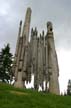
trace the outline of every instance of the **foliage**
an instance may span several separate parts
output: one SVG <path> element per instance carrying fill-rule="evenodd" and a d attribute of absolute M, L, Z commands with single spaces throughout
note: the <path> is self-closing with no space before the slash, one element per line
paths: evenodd
<path fill-rule="evenodd" d="M 10 52 L 10 47 L 8 43 L 1 51 L 0 54 L 0 78 L 4 83 L 5 79 L 8 81 L 12 75 L 12 54 Z"/>
<path fill-rule="evenodd" d="M 67 95 L 71 95 L 71 80 L 68 81 L 67 91 Z"/>

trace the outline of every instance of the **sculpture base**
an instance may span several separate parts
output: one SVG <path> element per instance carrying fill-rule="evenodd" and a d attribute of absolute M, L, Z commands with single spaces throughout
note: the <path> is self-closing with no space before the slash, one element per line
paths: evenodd
<path fill-rule="evenodd" d="M 14 85 L 14 87 L 19 88 L 26 88 L 24 83 L 22 82 L 24 81 L 16 81 Z"/>

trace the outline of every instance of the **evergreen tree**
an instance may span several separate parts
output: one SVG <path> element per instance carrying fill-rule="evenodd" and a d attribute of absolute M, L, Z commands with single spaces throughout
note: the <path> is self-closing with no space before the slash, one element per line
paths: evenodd
<path fill-rule="evenodd" d="M 67 95 L 71 95 L 71 80 L 68 81 L 67 91 Z"/>
<path fill-rule="evenodd" d="M 10 52 L 10 47 L 8 43 L 1 51 L 0 54 L 0 78 L 4 83 L 6 79 L 7 81 L 11 79 L 9 78 L 11 78 L 13 74 L 12 73 L 12 54 Z"/>

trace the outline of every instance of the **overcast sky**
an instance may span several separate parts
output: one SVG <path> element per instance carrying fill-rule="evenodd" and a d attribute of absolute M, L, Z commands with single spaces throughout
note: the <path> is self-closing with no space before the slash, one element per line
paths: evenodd
<path fill-rule="evenodd" d="M 54 35 L 56 48 L 58 56 L 59 65 L 60 71 L 60 75 L 59 79 L 60 83 L 60 90 L 62 91 L 66 90 L 67 84 L 69 78 L 71 79 L 71 46 L 71 0 L 0 0 L 0 49 L 5 45 L 3 44 L 10 43 L 11 46 L 11 50 L 14 54 L 15 50 L 16 42 L 17 38 L 19 23 L 20 20 L 22 19 L 24 23 L 24 19 L 26 11 L 26 10 L 28 6 L 31 7 L 32 11 L 31 26 L 32 27 L 38 26 L 37 27 L 39 32 L 40 32 L 44 29 L 46 33 L 46 25 L 47 21 L 51 21 L 53 23 L 54 31 Z"/>

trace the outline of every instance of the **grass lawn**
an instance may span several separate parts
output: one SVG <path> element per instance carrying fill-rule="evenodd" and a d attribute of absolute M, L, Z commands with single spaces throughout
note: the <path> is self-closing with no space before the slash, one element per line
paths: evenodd
<path fill-rule="evenodd" d="M 51 94 L 39 92 L 31 90 L 21 89 L 13 88 L 15 87 L 6 84 L 0 83 L 0 108 L 71 108 L 71 97 L 69 96 L 59 96 Z"/>

